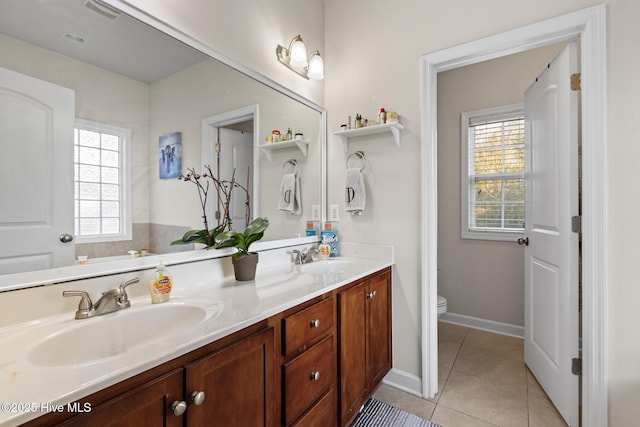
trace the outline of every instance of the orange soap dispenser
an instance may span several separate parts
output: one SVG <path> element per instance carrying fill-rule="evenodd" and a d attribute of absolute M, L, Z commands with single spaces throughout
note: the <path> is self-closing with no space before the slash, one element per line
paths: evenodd
<path fill-rule="evenodd" d="M 170 295 L 172 288 L 172 279 L 163 262 L 161 257 L 160 263 L 153 274 L 152 278 L 149 281 L 149 285 L 148 289 L 151 297 L 152 303 L 160 303 L 168 301 L 170 299 Z"/>

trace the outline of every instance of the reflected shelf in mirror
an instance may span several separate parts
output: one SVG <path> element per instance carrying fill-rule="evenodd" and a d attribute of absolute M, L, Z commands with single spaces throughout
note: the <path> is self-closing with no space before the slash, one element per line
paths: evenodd
<path fill-rule="evenodd" d="M 307 157 L 308 148 L 309 142 L 301 138 L 280 142 L 268 143 L 259 145 L 259 147 L 264 153 L 267 158 L 271 162 L 273 158 L 273 150 L 279 150 L 294 147 L 299 148 L 303 155 Z"/>

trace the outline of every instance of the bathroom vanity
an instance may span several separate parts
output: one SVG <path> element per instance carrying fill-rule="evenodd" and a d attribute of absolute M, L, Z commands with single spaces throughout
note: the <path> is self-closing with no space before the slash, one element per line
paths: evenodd
<path fill-rule="evenodd" d="M 267 267 L 260 270 L 254 282 L 236 282 L 229 276 L 215 282 L 193 282 L 179 287 L 169 303 L 155 305 L 147 304 L 148 296 L 132 297 L 130 313 L 158 310 L 164 306 L 198 304 L 214 307 L 212 313 L 185 331 L 139 346 L 120 354 L 93 362 L 85 360 L 75 364 L 53 362 L 46 366 L 33 366 L 34 345 L 12 351 L 1 359 L 2 401 L 52 402 L 47 414 L 39 406 L 37 411 L 18 414 L 0 413 L 0 425 L 24 424 L 29 426 L 70 425 L 187 425 L 346 426 L 391 368 L 391 277 L 392 255 L 386 258 L 346 257 L 293 266 L 286 249 L 278 249 L 275 254 L 263 253 Z M 28 326 L 20 322 L 15 332 L 8 327 L 0 329 L 0 341 L 5 349 L 17 335 L 28 334 Z M 211 261 L 171 266 L 179 284 L 183 272 L 211 268 Z M 101 319 L 73 320 L 73 312 L 67 312 L 65 324 L 71 327 Z M 216 260 L 224 272 L 227 258 Z M 84 342 L 77 345 L 97 345 Z"/>

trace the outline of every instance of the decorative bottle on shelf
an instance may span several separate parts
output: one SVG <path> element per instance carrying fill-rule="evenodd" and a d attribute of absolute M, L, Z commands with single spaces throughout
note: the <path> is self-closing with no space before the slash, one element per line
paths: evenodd
<path fill-rule="evenodd" d="M 386 112 L 384 108 L 380 108 L 379 115 L 378 114 L 380 124 L 385 124 L 386 122 Z"/>

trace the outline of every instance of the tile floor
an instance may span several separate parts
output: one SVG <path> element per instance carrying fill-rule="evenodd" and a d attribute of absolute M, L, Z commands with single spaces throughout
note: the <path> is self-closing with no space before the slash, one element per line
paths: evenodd
<path fill-rule="evenodd" d="M 432 400 L 425 400 L 383 384 L 373 395 L 378 399 L 446 427 L 541 427 L 567 426 L 524 363 L 524 343 L 521 339 L 445 323 L 439 322 L 439 392 Z"/>

